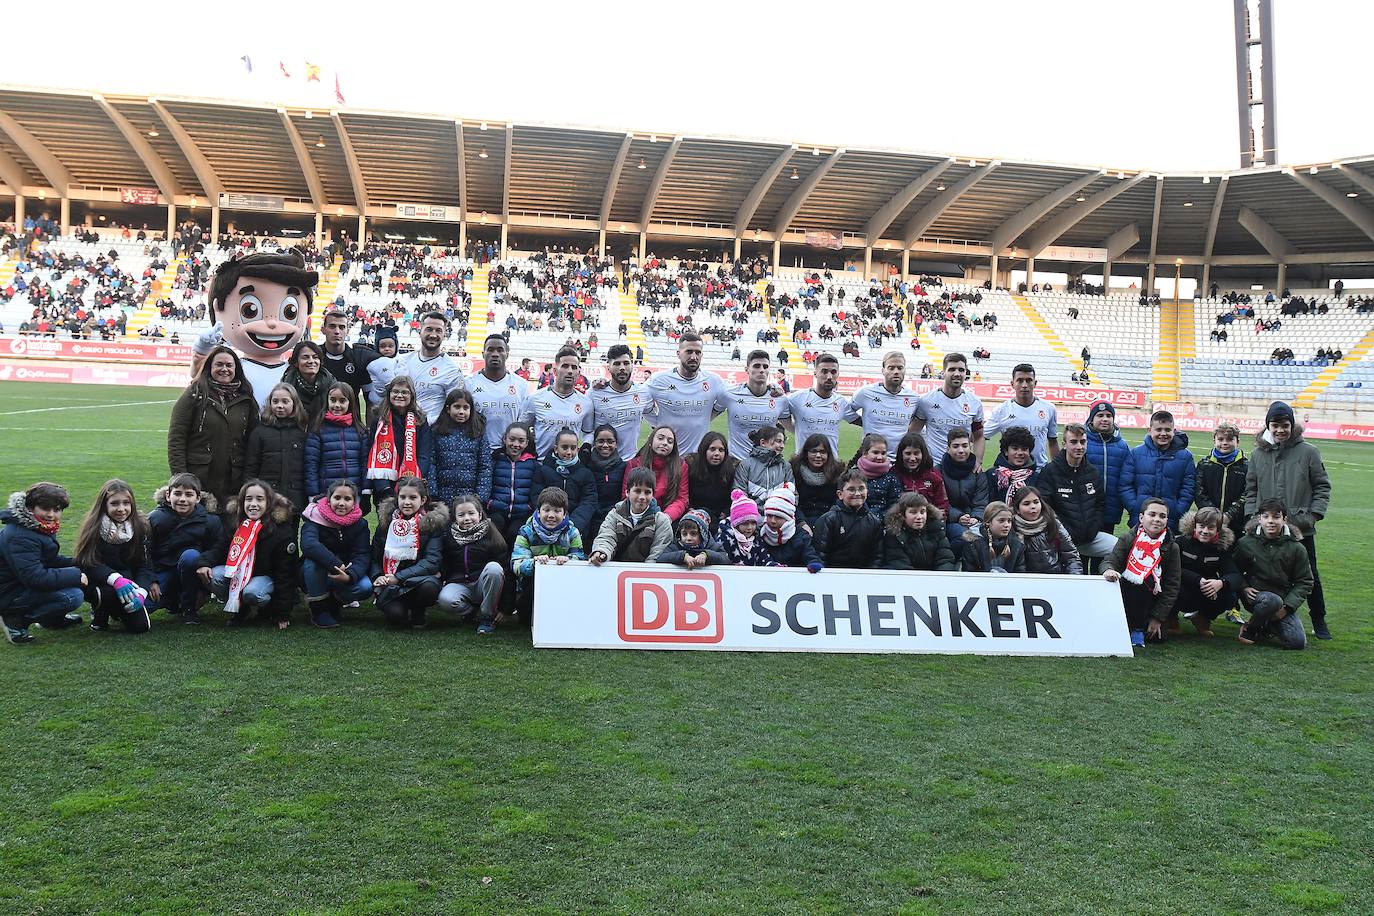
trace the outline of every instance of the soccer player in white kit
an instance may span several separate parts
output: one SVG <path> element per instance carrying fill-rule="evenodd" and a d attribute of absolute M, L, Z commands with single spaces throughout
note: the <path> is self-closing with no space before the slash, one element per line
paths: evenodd
<path fill-rule="evenodd" d="M 631 350 L 626 344 L 615 344 L 607 352 L 610 379 L 608 385 L 596 384 L 588 392 L 593 404 L 594 426 L 608 425 L 615 429 L 618 440 L 618 451 L 623 460 L 628 461 L 635 456 L 639 447 L 638 438 L 644 412 L 651 402 L 644 385 L 631 382 L 633 372 Z"/>
<path fill-rule="evenodd" d="M 976 458 L 975 471 L 981 471 L 985 446 L 983 406 L 981 400 L 962 387 L 968 376 L 967 358 L 961 353 L 950 353 L 945 355 L 942 365 L 943 386 L 923 395 L 911 423 L 911 430 L 924 433 L 933 461 L 938 464 L 947 450 L 949 432 L 953 429 L 963 427 L 970 429 L 972 450 Z"/>
<path fill-rule="evenodd" d="M 891 351 L 884 355 L 882 365 L 883 381 L 863 386 L 854 393 L 842 417 L 848 422 L 861 424 L 865 434 L 876 433 L 887 439 L 889 452 L 895 454 L 899 442 L 909 429 L 919 398 L 916 392 L 904 385 L 906 361 L 903 353 Z"/>
<path fill-rule="evenodd" d="M 770 356 L 765 350 L 757 349 L 749 353 L 746 360 L 748 380 L 745 384 L 729 387 L 724 403 L 728 418 L 728 446 L 730 453 L 740 457 L 748 456 L 753 446 L 749 436 L 752 432 L 765 426 L 779 426 L 781 420 L 790 416 L 787 399 L 769 384 Z"/>
<path fill-rule="evenodd" d="M 576 391 L 575 384 L 581 370 L 581 362 L 577 351 L 570 347 L 563 347 L 556 354 L 553 385 L 537 391 L 527 398 L 521 419 L 534 430 L 536 455 L 541 460 L 550 453 L 560 432 L 566 429 L 577 434 L 579 448 L 592 428 L 593 408 L 589 395 Z"/>
<path fill-rule="evenodd" d="M 456 363 L 442 352 L 442 346 L 450 331 L 450 322 L 440 311 L 430 311 L 423 316 L 420 328 L 420 348 L 398 358 L 395 376 L 405 375 L 411 378 L 415 391 L 417 404 L 429 423 L 435 422 L 443 410 L 443 405 L 449 391 L 463 385 L 463 375 Z"/>
<path fill-rule="evenodd" d="M 794 431 L 794 454 L 799 454 L 804 443 L 813 433 L 827 436 L 834 454 L 839 455 L 839 429 L 850 400 L 836 391 L 840 361 L 830 353 L 821 353 L 813 364 L 813 385 L 811 389 L 795 391 L 787 395 L 790 419 L 785 425 Z"/>
<path fill-rule="evenodd" d="M 679 451 L 684 458 L 695 453 L 702 437 L 708 430 L 714 415 L 724 410 L 727 389 L 722 379 L 714 373 L 700 368 L 703 352 L 702 337 L 688 331 L 680 337 L 678 344 L 679 367 L 661 371 L 652 376 L 646 386 L 655 411 L 654 426 L 671 426 L 676 433 Z"/>
<path fill-rule="evenodd" d="M 503 434 L 509 424 L 520 419 L 523 414 L 525 401 L 529 394 L 529 386 L 526 380 L 507 370 L 508 346 L 502 334 L 490 334 L 484 342 L 483 352 L 484 368 L 466 379 L 465 385 L 473 397 L 475 408 L 486 419 L 485 440 L 488 448 L 495 450 L 501 447 Z"/>
<path fill-rule="evenodd" d="M 1001 430 L 1017 426 L 1025 427 L 1031 432 L 1035 440 L 1033 459 L 1038 467 L 1046 466 L 1059 452 L 1056 409 L 1053 404 L 1036 396 L 1036 373 L 1032 364 L 1023 363 L 1015 366 L 1012 372 L 1013 398 L 998 406 L 989 417 L 984 433 L 985 437 L 990 437 Z"/>

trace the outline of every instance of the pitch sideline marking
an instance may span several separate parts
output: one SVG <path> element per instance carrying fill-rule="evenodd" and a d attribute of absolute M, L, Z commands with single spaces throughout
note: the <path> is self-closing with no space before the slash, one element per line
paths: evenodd
<path fill-rule="evenodd" d="M 174 403 L 175 399 L 168 400 L 153 400 L 132 402 L 73 405 L 28 409 L 15 411 L 0 411 L 0 416 L 6 416 L 72 410 L 113 408 L 132 406 L 144 406 L 156 404 L 167 404 Z"/>

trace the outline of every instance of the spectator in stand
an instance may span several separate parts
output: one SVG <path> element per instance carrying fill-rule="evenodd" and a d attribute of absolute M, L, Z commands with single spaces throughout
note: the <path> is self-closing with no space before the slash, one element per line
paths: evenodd
<path fill-rule="evenodd" d="M 1332 638 L 1326 622 L 1326 607 L 1318 569 L 1315 537 L 1317 524 L 1327 515 L 1331 493 L 1331 485 L 1319 450 L 1306 440 L 1290 406 L 1279 400 L 1269 406 L 1265 419 L 1265 428 L 1257 436 L 1247 472 L 1244 497 L 1246 514 L 1253 516 L 1270 500 L 1280 500 L 1284 510 L 1285 524 L 1296 530 L 1308 557 L 1311 576 L 1310 593 L 1305 594 L 1315 636 L 1323 640 Z M 1291 612 L 1297 609 L 1284 604 Z"/>

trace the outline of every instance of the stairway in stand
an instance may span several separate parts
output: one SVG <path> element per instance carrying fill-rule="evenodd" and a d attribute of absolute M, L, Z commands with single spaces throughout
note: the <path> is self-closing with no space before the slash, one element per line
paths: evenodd
<path fill-rule="evenodd" d="M 1193 325 L 1190 319 L 1185 326 L 1182 319 L 1183 305 L 1166 299 L 1160 305 L 1160 352 L 1153 365 L 1152 382 L 1152 401 L 1175 401 L 1179 398 L 1180 361 L 1186 335 L 1189 349 L 1192 350 Z M 1191 317 L 1192 306 L 1190 301 L 1188 309 Z"/>
<path fill-rule="evenodd" d="M 786 366 L 774 366 L 774 368 L 787 368 L 793 371 L 808 371 L 808 367 L 803 362 L 800 349 L 792 338 L 792 330 L 790 324 L 779 315 L 766 311 L 765 315 L 771 315 L 771 324 L 777 330 L 779 337 L 779 345 L 789 358 Z M 755 290 L 761 298 L 765 296 L 765 291 L 769 281 L 761 280 L 755 284 Z M 770 357 L 775 358 L 776 354 L 770 353 Z M 769 307 L 765 304 L 765 310 Z"/>
<path fill-rule="evenodd" d="M 1339 362 L 1324 368 L 1316 377 L 1295 399 L 1292 405 L 1296 408 L 1310 408 L 1314 406 L 1317 399 L 1334 381 L 1345 368 L 1365 358 L 1374 348 L 1374 328 L 1371 328 L 1351 351 L 1343 354 L 1343 359 Z"/>
<path fill-rule="evenodd" d="M 641 348 L 647 353 L 646 341 L 640 323 L 641 318 L 637 303 L 638 284 L 632 283 L 628 292 L 616 291 L 619 316 L 617 324 L 623 322 L 626 326 L 626 335 L 623 342 L 630 348 L 632 358 L 637 348 Z M 622 342 L 617 334 L 616 343 Z"/>
<path fill-rule="evenodd" d="M 488 285 L 489 266 L 473 267 L 473 276 L 469 289 L 471 296 L 471 303 L 467 328 L 466 351 L 470 358 L 481 358 L 483 343 L 488 333 L 496 330 L 494 325 L 489 329 L 487 322 L 487 314 L 491 307 L 491 300 Z"/>
<path fill-rule="evenodd" d="M 315 307 L 308 323 L 309 334 L 307 336 L 311 339 L 322 339 L 322 317 L 327 310 L 332 307 L 337 294 L 340 281 L 339 265 L 341 258 L 336 257 L 322 273 L 314 296 Z"/>
<path fill-rule="evenodd" d="M 179 267 L 185 260 L 181 256 L 168 263 L 159 280 L 160 288 L 150 293 L 143 306 L 129 316 L 126 326 L 125 337 L 136 338 L 140 332 L 160 316 L 156 303 L 159 298 L 172 299 Z"/>
<path fill-rule="evenodd" d="M 1021 295 L 1012 293 L 1011 297 L 1026 317 L 1045 341 L 1049 348 L 1069 362 L 1074 372 L 1083 372 L 1084 366 L 1080 354 L 1074 354 L 1027 298 Z"/>

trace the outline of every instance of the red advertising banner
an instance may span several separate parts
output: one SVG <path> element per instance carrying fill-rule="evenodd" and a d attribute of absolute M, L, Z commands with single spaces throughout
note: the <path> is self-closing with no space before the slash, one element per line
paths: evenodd
<path fill-rule="evenodd" d="M 81 340 L 62 339 L 31 336 L 16 337 L 0 337 L 0 355 L 33 359 L 75 359 L 98 362 L 127 362 L 163 365 L 189 366 L 192 356 L 192 347 L 158 342 Z"/>
<path fill-rule="evenodd" d="M 837 250 L 841 249 L 843 244 L 843 238 L 841 233 L 827 230 L 807 230 L 804 235 L 806 245 L 810 247 Z"/>
<path fill-rule="evenodd" d="M 159 203 L 159 193 L 156 188 L 122 187 L 119 190 L 121 202 L 127 204 L 155 205 Z"/>
<path fill-rule="evenodd" d="M 119 367 L 83 364 L 74 362 L 62 363 L 0 359 L 0 382 L 46 382 L 157 387 L 181 389 L 190 383 L 189 364 L 178 369 L 161 369 L 151 366 L 123 366 Z"/>

